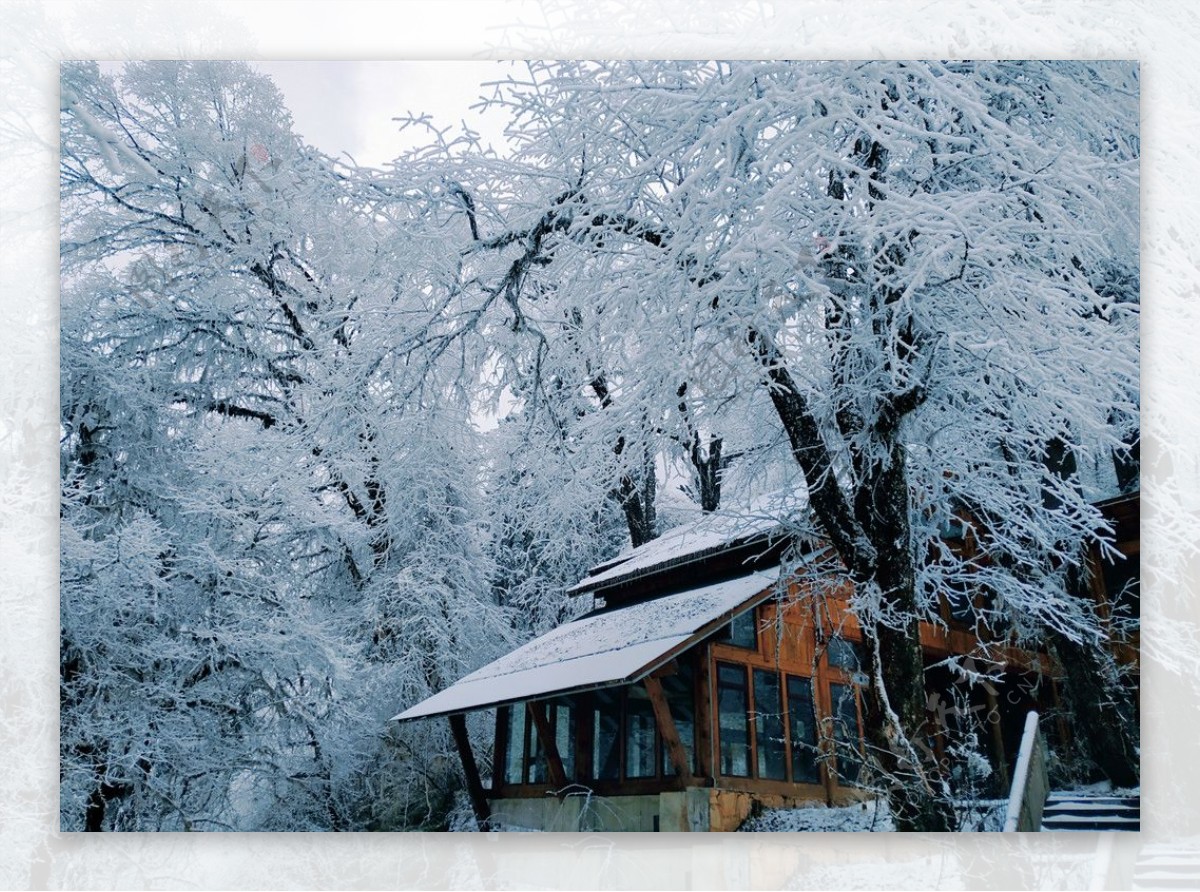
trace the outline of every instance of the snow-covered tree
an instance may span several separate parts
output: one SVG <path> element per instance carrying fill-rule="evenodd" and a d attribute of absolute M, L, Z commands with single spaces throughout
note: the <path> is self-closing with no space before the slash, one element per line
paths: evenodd
<path fill-rule="evenodd" d="M 903 828 L 945 827 L 938 777 L 913 746 L 925 717 L 917 626 L 967 573 L 992 595 L 978 622 L 1012 624 L 1023 641 L 1055 639 L 1095 654 L 1104 650 L 1104 633 L 1088 601 L 1069 596 L 1066 581 L 1087 545 L 1104 539 L 1104 524 L 1076 479 L 1055 472 L 1045 456 L 1057 447 L 1084 460 L 1124 448 L 1137 412 L 1136 302 L 1114 297 L 1112 272 L 1137 268 L 1137 69 L 1121 63 L 615 63 L 530 64 L 528 77 L 508 82 L 497 102 L 511 111 L 515 156 L 497 165 L 448 158 L 441 204 L 461 211 L 459 295 L 475 294 L 476 330 L 507 331 L 505 350 L 489 353 L 533 394 L 564 387 L 581 399 L 604 374 L 599 416 L 614 431 L 636 430 L 651 449 L 670 424 L 684 386 L 692 408 L 716 416 L 730 399 L 752 389 L 766 394 L 807 483 L 809 516 L 841 557 L 870 646 L 869 723 L 877 766 L 893 781 L 893 810 Z M 925 561 L 939 529 L 966 516 L 986 558 L 969 566 L 957 555 Z M 573 377 L 547 376 L 583 350 Z"/>
<path fill-rule="evenodd" d="M 968 582 L 989 596 L 976 604 L 977 628 L 1009 629 L 1019 643 L 1046 645 L 1097 685 L 1075 685 L 1093 756 L 1114 778 L 1132 771 L 1133 736 L 1106 647 L 1107 628 L 1079 589 L 1082 554 L 1107 540 L 1091 472 L 1113 461 L 1126 485 L 1137 442 L 1137 66 L 1120 62 L 613 63 L 535 63 L 495 95 L 511 116 L 512 157 L 500 158 L 442 133 L 383 173 L 344 167 L 301 145 L 271 83 L 236 63 L 135 63 L 113 78 L 92 65 L 65 65 L 62 80 L 63 825 L 72 827 L 388 827 L 441 821 L 456 783 L 437 730 L 383 731 L 386 704 L 435 691 L 506 643 L 567 616 L 560 587 L 612 550 L 622 520 L 635 546 L 661 532 L 660 493 L 682 481 L 704 510 L 778 480 L 802 479 L 796 527 L 833 545 L 868 641 L 871 752 L 903 829 L 947 827 L 944 779 L 918 750 L 925 708 L 917 627 Z M 973 556 L 941 546 L 941 529 L 964 524 L 979 548 Z"/>
<path fill-rule="evenodd" d="M 438 266 L 405 239 L 406 208 L 298 142 L 275 87 L 245 66 L 231 63 L 130 64 L 115 78 L 90 65 L 65 65 L 62 78 L 63 324 L 62 347 L 62 677 L 63 826 L 93 829 L 346 829 L 438 820 L 456 776 L 452 769 L 427 770 L 447 744 L 429 727 L 402 740 L 387 731 L 385 710 L 401 695 L 423 696 L 475 665 L 498 644 L 482 632 L 494 622 L 477 497 L 480 464 L 462 396 L 436 386 L 437 361 L 427 358 L 416 379 L 405 372 L 407 321 L 420 310 Z M 409 777 L 428 776 L 404 801 L 378 785 L 378 770 L 398 748 Z"/>

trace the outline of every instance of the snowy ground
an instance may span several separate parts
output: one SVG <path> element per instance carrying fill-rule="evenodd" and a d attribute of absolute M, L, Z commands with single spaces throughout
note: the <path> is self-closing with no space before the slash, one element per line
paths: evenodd
<path fill-rule="evenodd" d="M 893 832 L 895 828 L 885 803 L 869 801 L 851 806 L 831 808 L 823 805 L 786 809 L 772 809 L 747 821 L 739 828 L 741 832 Z"/>
<path fill-rule="evenodd" d="M 741 832 L 894 832 L 895 828 L 885 802 L 870 801 L 850 806 L 833 808 L 822 806 L 770 810 L 755 818 L 750 819 L 739 828 Z M 961 832 L 996 832 L 1003 828 L 1006 800 L 983 800 L 955 803 L 962 825 Z"/>

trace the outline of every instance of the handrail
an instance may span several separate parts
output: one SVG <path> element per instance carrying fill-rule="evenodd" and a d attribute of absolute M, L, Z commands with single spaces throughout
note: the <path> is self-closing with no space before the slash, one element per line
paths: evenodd
<path fill-rule="evenodd" d="M 1044 806 L 1049 793 L 1045 746 L 1039 731 L 1039 715 L 1035 710 L 1027 714 L 1008 802 L 1004 832 L 1026 832 L 1039 830 Z"/>

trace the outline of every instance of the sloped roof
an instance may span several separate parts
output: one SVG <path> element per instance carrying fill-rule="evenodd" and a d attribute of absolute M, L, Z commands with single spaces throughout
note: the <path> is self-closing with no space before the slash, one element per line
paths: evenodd
<path fill-rule="evenodd" d="M 628 550 L 593 569 L 590 574 L 567 590 L 569 594 L 581 594 L 624 580 L 633 578 L 700 559 L 737 543 L 784 534 L 794 519 L 805 515 L 806 502 L 797 495 L 789 493 L 775 493 L 751 508 L 735 512 L 714 512 L 694 521 L 669 530 L 661 536 L 635 549 Z"/>
<path fill-rule="evenodd" d="M 446 689 L 394 716 L 398 721 L 459 713 L 569 692 L 636 682 L 736 615 L 769 597 L 779 573 L 755 572 L 742 577 L 643 602 L 588 615 L 561 626 L 476 671 Z"/>

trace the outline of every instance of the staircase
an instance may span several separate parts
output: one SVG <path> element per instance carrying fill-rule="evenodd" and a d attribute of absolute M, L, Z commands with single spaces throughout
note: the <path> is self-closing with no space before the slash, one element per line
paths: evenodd
<path fill-rule="evenodd" d="M 1040 831 L 1140 831 L 1140 797 L 1136 795 L 1094 795 L 1053 792 L 1048 795 L 1042 814 Z"/>
<path fill-rule="evenodd" d="M 1200 851 L 1189 845 L 1154 844 L 1143 847 L 1138 855 L 1133 875 L 1132 888 L 1136 890 L 1194 890 L 1200 888 Z"/>

